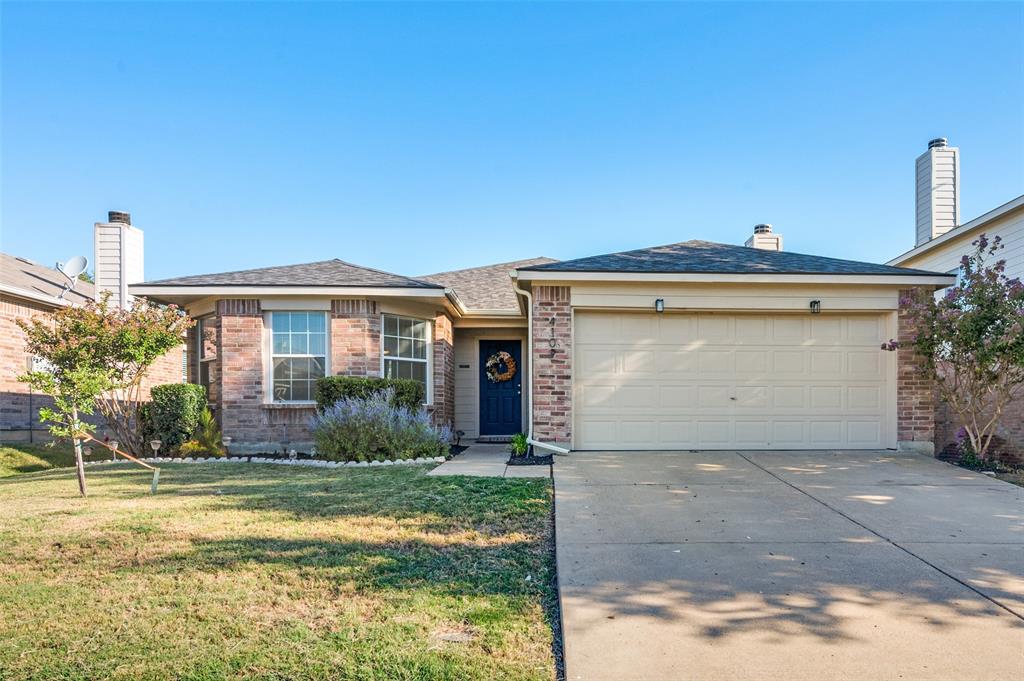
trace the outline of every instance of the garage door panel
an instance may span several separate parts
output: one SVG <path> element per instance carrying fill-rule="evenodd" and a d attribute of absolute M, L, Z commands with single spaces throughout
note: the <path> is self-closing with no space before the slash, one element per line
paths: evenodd
<path fill-rule="evenodd" d="M 630 375 L 643 374 L 649 374 L 653 375 L 656 373 L 655 354 L 654 350 L 630 350 L 621 354 L 621 371 L 626 374 Z"/>
<path fill-rule="evenodd" d="M 809 408 L 813 410 L 826 410 L 831 411 L 843 408 L 843 395 L 844 389 L 843 385 L 825 385 L 823 386 L 810 386 L 810 399 Z"/>
<path fill-rule="evenodd" d="M 812 350 L 810 367 L 811 373 L 817 376 L 833 376 L 837 377 L 843 375 L 845 365 L 844 360 L 843 353 L 838 351 L 828 351 Z"/>
<path fill-rule="evenodd" d="M 629 314 L 575 311 L 575 446 L 580 449 L 676 449 L 893 447 L 895 435 L 891 385 L 895 365 L 877 348 L 888 329 L 885 315 L 801 317 L 791 315 Z"/>
<path fill-rule="evenodd" d="M 796 350 L 784 351 L 786 350 L 776 350 L 771 353 L 772 362 L 771 365 L 773 376 L 801 376 L 806 374 L 806 366 L 808 363 L 808 357 L 804 351 Z"/>
<path fill-rule="evenodd" d="M 690 409 L 696 406 L 697 402 L 697 387 L 690 385 L 662 385 L 660 388 L 660 407 L 671 410 L 679 410 Z"/>
<path fill-rule="evenodd" d="M 656 359 L 656 367 L 659 375 L 665 376 L 670 375 L 676 375 L 680 378 L 685 378 L 693 373 L 698 365 L 698 356 L 695 351 L 684 349 L 658 349 Z"/>
<path fill-rule="evenodd" d="M 732 376 L 734 372 L 733 352 L 726 350 L 704 350 L 699 353 L 699 371 L 701 375 L 712 375 L 716 374 Z"/>
<path fill-rule="evenodd" d="M 877 351 L 866 352 L 864 351 L 854 351 L 848 353 L 848 376 L 852 379 L 878 379 L 882 378 L 882 355 Z"/>

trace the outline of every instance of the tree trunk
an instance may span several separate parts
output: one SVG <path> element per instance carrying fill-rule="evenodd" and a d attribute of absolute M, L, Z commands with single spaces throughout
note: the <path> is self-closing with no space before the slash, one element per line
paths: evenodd
<path fill-rule="evenodd" d="M 87 496 L 86 484 L 81 440 L 77 437 L 73 438 L 76 463 L 76 469 L 81 497 Z M 77 424 L 78 420 L 77 409 L 73 407 L 72 412 L 73 423 Z"/>

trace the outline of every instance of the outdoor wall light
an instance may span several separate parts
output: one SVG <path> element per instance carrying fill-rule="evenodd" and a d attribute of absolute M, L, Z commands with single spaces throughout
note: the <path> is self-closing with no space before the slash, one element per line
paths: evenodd
<path fill-rule="evenodd" d="M 810 312 L 813 314 L 819 314 L 821 311 L 821 304 L 820 300 L 811 300 L 810 303 Z"/>
<path fill-rule="evenodd" d="M 658 298 L 655 302 L 655 311 L 658 313 L 663 313 L 665 309 L 664 299 Z"/>

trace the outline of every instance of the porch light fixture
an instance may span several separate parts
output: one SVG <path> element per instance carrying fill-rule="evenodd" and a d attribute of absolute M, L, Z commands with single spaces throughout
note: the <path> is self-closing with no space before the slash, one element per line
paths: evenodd
<path fill-rule="evenodd" d="M 658 313 L 663 313 L 665 309 L 664 299 L 658 298 L 655 302 L 655 311 Z"/>
<path fill-rule="evenodd" d="M 821 304 L 820 300 L 811 300 L 810 303 L 810 310 L 811 314 L 819 314 L 821 311 Z"/>

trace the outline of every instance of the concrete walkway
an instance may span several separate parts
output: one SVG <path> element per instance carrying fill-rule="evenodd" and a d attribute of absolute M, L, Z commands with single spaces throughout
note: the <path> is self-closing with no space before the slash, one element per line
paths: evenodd
<path fill-rule="evenodd" d="M 696 453 L 578 453 L 555 459 L 556 541 L 567 679 L 738 680 L 744 679 L 1004 680 L 1024 678 L 1024 489 L 924 457 L 883 452 L 704 452 Z"/>
<path fill-rule="evenodd" d="M 427 475 L 438 476 L 460 475 L 465 476 L 517 478 L 548 478 L 551 474 L 551 466 L 506 466 L 509 455 L 507 444 L 472 444 L 466 450 L 430 471 Z"/>

